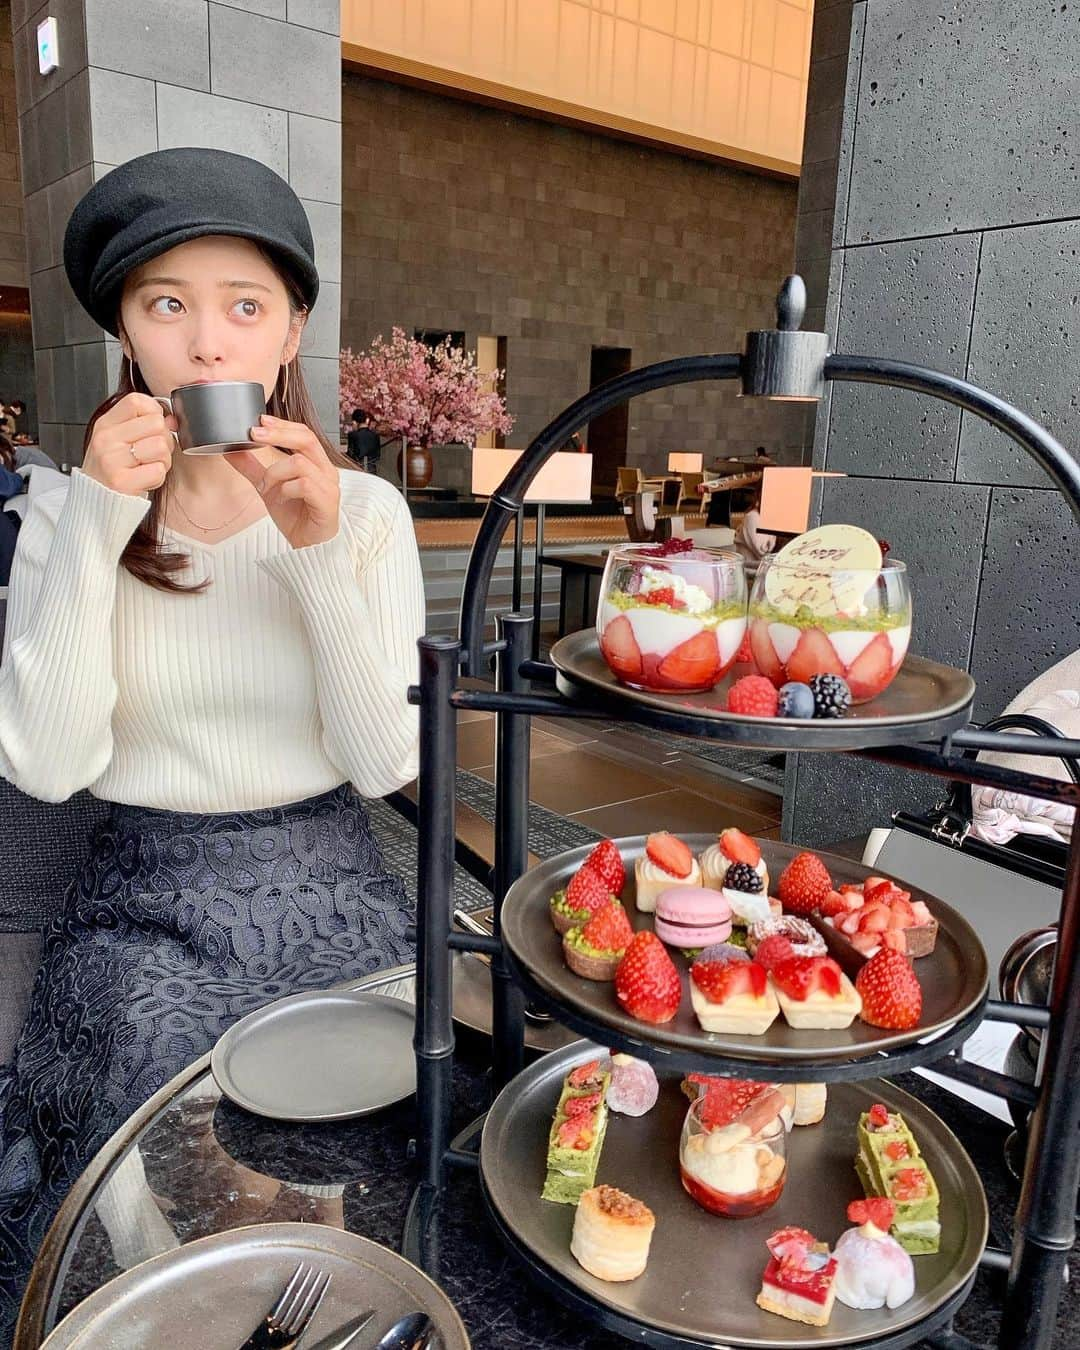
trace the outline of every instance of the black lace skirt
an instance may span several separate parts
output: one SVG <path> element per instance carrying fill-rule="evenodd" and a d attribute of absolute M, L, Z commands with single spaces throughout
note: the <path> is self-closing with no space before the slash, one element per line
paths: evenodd
<path fill-rule="evenodd" d="M 334 985 L 413 959 L 405 933 L 413 918 L 401 880 L 387 872 L 361 802 L 344 786 L 306 801 L 252 812 L 190 814 L 118 805 L 95 834 L 89 859 L 68 892 L 62 916 L 48 930 L 28 1016 L 9 1069 L 0 1073 L 0 1346 L 8 1347 L 30 1264 L 63 1198 L 100 1147 L 134 1110 L 215 1042 L 237 1018 L 281 996 Z"/>

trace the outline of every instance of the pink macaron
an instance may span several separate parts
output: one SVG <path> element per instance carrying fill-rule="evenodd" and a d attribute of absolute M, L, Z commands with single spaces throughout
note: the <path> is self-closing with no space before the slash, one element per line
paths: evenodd
<path fill-rule="evenodd" d="M 657 936 L 665 943 L 683 949 L 697 948 L 724 941 L 730 936 L 732 929 L 730 905 L 720 892 L 700 887 L 686 886 L 673 886 L 661 892 L 657 898 L 654 927 Z"/>

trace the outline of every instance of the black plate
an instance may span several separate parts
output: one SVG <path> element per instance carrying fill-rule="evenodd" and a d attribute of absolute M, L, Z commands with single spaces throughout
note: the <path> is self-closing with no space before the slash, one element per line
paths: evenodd
<path fill-rule="evenodd" d="M 684 981 L 684 1000 L 673 1021 L 657 1027 L 630 1017 L 616 1001 L 611 983 L 586 980 L 571 972 L 563 960 L 561 939 L 549 920 L 549 897 L 568 882 L 594 846 L 586 845 L 540 863 L 513 884 L 504 901 L 502 923 L 507 949 L 525 980 L 572 1016 L 580 1015 L 579 1030 L 597 1038 L 615 1032 L 635 1053 L 718 1056 L 798 1070 L 800 1061 L 857 1060 L 940 1036 L 979 1010 L 988 993 L 988 962 L 976 933 L 962 916 L 941 901 L 909 886 L 913 899 L 925 901 L 940 924 L 935 952 L 914 962 L 924 998 L 921 1024 L 911 1031 L 883 1031 L 858 1018 L 845 1030 L 793 1030 L 780 1014 L 764 1035 L 704 1033 L 693 1012 L 687 987 L 689 964 L 676 950 L 671 952 Z M 616 839 L 629 878 L 622 898 L 637 928 L 652 927 L 652 915 L 638 913 L 634 904 L 633 861 L 644 852 L 645 836 Z M 836 855 L 820 853 L 836 884 L 862 881 L 872 870 Z M 770 872 L 770 887 L 799 848 L 765 839 L 760 844 Z M 715 835 L 683 835 L 695 855 L 717 841 Z M 936 1044 L 926 1048 L 925 1059 L 940 1057 L 945 1051 Z M 748 1076 L 763 1077 L 747 1064 Z M 718 806 L 718 829 L 725 825 Z"/>
<path fill-rule="evenodd" d="M 810 721 L 786 718 L 756 718 L 725 711 L 727 691 L 732 681 L 750 668 L 738 665 L 712 692 L 697 694 L 665 694 L 637 691 L 618 682 L 601 655 L 595 630 L 589 628 L 560 639 L 549 652 L 559 691 L 568 698 L 610 708 L 614 716 L 627 717 L 684 734 L 699 734 L 735 745 L 752 745 L 785 751 L 861 749 L 934 740 L 958 729 L 968 722 L 976 685 L 965 672 L 909 654 L 889 687 L 876 699 L 851 709 L 843 718 Z"/>
<path fill-rule="evenodd" d="M 501 1230 L 549 1276 L 595 1303 L 598 1315 L 608 1311 L 632 1324 L 618 1329 L 638 1341 L 648 1339 L 635 1326 L 656 1329 L 679 1343 L 816 1350 L 820 1347 L 861 1344 L 927 1321 L 972 1280 L 988 1234 L 988 1209 L 978 1172 L 946 1124 L 914 1098 L 882 1080 L 830 1086 L 825 1120 L 817 1126 L 797 1127 L 788 1135 L 788 1181 L 777 1205 L 756 1219 L 726 1220 L 703 1211 L 681 1188 L 678 1166 L 679 1137 L 688 1104 L 675 1078 L 664 1078 L 658 1103 L 648 1115 L 637 1119 L 611 1114 L 596 1179 L 633 1193 L 654 1211 L 656 1224 L 647 1270 L 639 1279 L 621 1285 L 600 1281 L 580 1267 L 569 1251 L 574 1208 L 541 1200 L 549 1128 L 563 1077 L 572 1065 L 598 1052 L 581 1043 L 540 1059 L 501 1092 L 486 1120 L 481 1144 L 481 1169 L 486 1197 Z M 764 1239 L 787 1224 L 807 1227 L 831 1246 L 847 1227 L 846 1205 L 863 1195 L 853 1167 L 858 1115 L 879 1101 L 904 1114 L 937 1181 L 941 1195 L 942 1244 L 939 1253 L 914 1257 L 916 1293 L 899 1309 L 856 1312 L 836 1302 L 828 1328 L 809 1327 L 760 1310 L 754 1302 L 768 1255 Z"/>

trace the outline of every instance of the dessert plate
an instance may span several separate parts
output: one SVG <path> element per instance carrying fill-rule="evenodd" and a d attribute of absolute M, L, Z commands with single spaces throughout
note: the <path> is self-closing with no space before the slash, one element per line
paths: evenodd
<path fill-rule="evenodd" d="M 727 1220 L 704 1211 L 681 1188 L 678 1161 L 680 1131 L 688 1104 L 675 1077 L 662 1076 L 660 1098 L 651 1112 L 637 1119 L 611 1113 L 596 1180 L 628 1191 L 653 1209 L 657 1221 L 647 1268 L 636 1280 L 623 1284 L 606 1283 L 588 1274 L 569 1253 L 574 1208 L 541 1200 L 549 1128 L 563 1078 L 574 1064 L 597 1055 L 597 1047 L 580 1043 L 535 1062 L 500 1094 L 486 1120 L 481 1143 L 481 1173 L 486 1201 L 503 1236 L 541 1279 L 594 1316 L 612 1315 L 622 1335 L 649 1344 L 811 1348 L 868 1343 L 946 1314 L 973 1280 L 988 1232 L 988 1208 L 978 1172 L 945 1123 L 914 1098 L 880 1079 L 831 1086 L 824 1122 L 794 1129 L 787 1138 L 788 1180 L 776 1206 L 754 1218 Z M 938 1183 L 943 1231 L 940 1252 L 915 1257 L 915 1296 L 896 1310 L 854 1311 L 837 1302 L 827 1328 L 809 1327 L 759 1310 L 754 1301 L 768 1256 L 765 1238 L 787 1225 L 807 1227 L 830 1245 L 850 1226 L 845 1206 L 863 1195 L 853 1166 L 858 1116 L 877 1101 L 904 1114 Z M 651 1330 L 672 1339 L 661 1342 L 649 1336 Z"/>
<path fill-rule="evenodd" d="M 631 703 L 638 719 L 687 734 L 688 728 L 675 726 L 672 719 L 701 718 L 700 733 L 736 745 L 748 744 L 782 750 L 826 750 L 855 749 L 932 740 L 957 730 L 968 721 L 975 690 L 974 680 L 965 672 L 909 654 L 891 684 L 878 698 L 853 708 L 839 719 L 757 718 L 725 710 L 729 685 L 749 669 L 738 665 L 711 691 L 700 694 L 667 694 L 638 691 L 621 684 L 608 667 L 600 651 L 595 629 L 587 629 L 560 639 L 551 649 L 550 659 L 556 670 L 556 686 L 567 698 L 611 705 L 616 716 L 627 716 L 626 702 Z"/>
<path fill-rule="evenodd" d="M 542 862 L 515 882 L 504 900 L 502 931 L 518 977 L 530 995 L 552 1004 L 554 1012 L 582 1032 L 602 1041 L 607 1032 L 617 1033 L 631 1052 L 656 1060 L 667 1054 L 714 1055 L 788 1068 L 803 1060 L 841 1060 L 862 1058 L 940 1036 L 978 1009 L 988 994 L 988 963 L 979 939 L 969 923 L 948 905 L 911 886 L 912 899 L 925 901 L 940 925 L 935 951 L 914 964 L 924 994 L 920 1025 L 909 1031 L 889 1031 L 872 1026 L 858 1018 L 844 1030 L 793 1030 L 780 1015 L 763 1035 L 704 1033 L 691 1007 L 688 987 L 690 963 L 678 951 L 668 948 L 685 984 L 682 1003 L 673 1021 L 659 1026 L 644 1023 L 625 1013 L 616 1000 L 611 983 L 586 980 L 572 973 L 563 960 L 561 940 L 550 922 L 548 907 L 551 894 L 567 884 L 593 847 L 586 845 Z M 627 882 L 622 899 L 636 928 L 652 927 L 652 915 L 637 913 L 634 901 L 634 862 L 644 852 L 646 835 L 615 840 L 626 866 Z M 882 874 L 839 856 L 819 852 L 836 885 Z M 761 839 L 762 854 L 768 866 L 773 890 L 777 876 L 800 848 Z M 716 835 L 681 835 L 696 855 L 716 841 Z M 724 824 L 722 807 L 717 806 L 718 831 Z"/>

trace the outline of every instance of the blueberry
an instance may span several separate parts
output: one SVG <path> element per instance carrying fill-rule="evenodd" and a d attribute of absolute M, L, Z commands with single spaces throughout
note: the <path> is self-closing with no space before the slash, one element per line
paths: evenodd
<path fill-rule="evenodd" d="M 790 718 L 809 719 L 813 718 L 815 709 L 814 695 L 808 685 L 800 682 L 788 682 L 779 689 L 778 716 Z"/>

